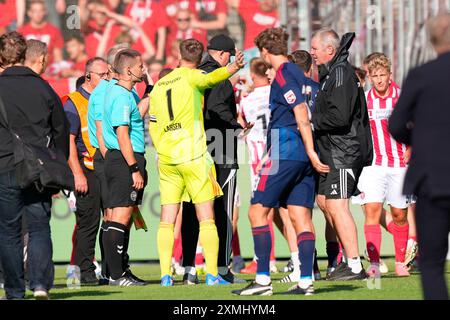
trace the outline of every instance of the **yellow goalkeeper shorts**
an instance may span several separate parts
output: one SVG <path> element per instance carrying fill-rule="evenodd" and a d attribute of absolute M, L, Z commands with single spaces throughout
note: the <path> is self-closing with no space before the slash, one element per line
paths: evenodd
<path fill-rule="evenodd" d="M 212 200 L 223 195 L 222 190 L 216 179 L 216 173 L 214 163 L 212 158 L 207 151 L 204 155 L 196 159 L 177 165 L 161 163 L 159 165 L 160 185 L 161 205 L 176 204 L 185 201 L 189 201 L 188 198 L 195 204 L 203 203 Z"/>

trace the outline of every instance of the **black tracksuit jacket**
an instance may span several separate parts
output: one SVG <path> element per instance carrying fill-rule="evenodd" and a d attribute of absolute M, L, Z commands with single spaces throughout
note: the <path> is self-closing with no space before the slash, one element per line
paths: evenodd
<path fill-rule="evenodd" d="M 208 139 L 208 149 L 216 165 L 223 168 L 238 169 L 237 150 L 237 136 L 234 130 L 242 129 L 241 125 L 237 122 L 237 114 L 235 96 L 234 90 L 230 81 L 227 79 L 213 88 L 205 91 L 204 110 L 204 123 L 207 134 L 209 129 L 216 129 L 222 134 L 223 142 L 222 149 L 214 139 Z M 198 68 L 209 73 L 221 67 L 209 54 Z M 232 149 L 233 154 L 229 153 Z"/>
<path fill-rule="evenodd" d="M 320 82 L 320 88 L 316 100 L 316 107 L 312 115 L 312 121 L 319 150 L 321 161 L 334 169 L 357 169 L 371 164 L 373 157 L 373 147 L 366 102 L 364 92 L 352 67 L 348 61 L 349 49 L 356 34 L 348 33 L 342 37 L 341 46 L 333 60 L 319 68 Z"/>
<path fill-rule="evenodd" d="M 68 159 L 69 153 L 69 124 L 62 106 L 61 101 L 50 85 L 37 74 L 27 67 L 21 66 L 14 66 L 6 69 L 0 76 L 0 95 L 5 106 L 9 125 L 25 142 L 39 146 L 47 146 L 49 138 L 53 146 L 63 151 Z M 0 173 L 8 172 L 14 169 L 14 158 L 11 133 L 5 126 L 3 119 L 0 119 Z"/>

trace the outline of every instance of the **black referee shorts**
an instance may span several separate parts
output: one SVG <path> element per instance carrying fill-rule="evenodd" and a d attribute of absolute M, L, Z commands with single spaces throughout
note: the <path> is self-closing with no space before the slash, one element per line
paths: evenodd
<path fill-rule="evenodd" d="M 128 207 L 142 204 L 144 189 L 138 191 L 133 188 L 133 179 L 127 163 L 120 150 L 108 150 L 105 159 L 105 165 L 106 179 L 108 186 L 108 208 Z M 138 153 L 134 153 L 141 174 L 144 179 L 144 187 L 147 183 L 146 161 L 143 154 Z"/>
<path fill-rule="evenodd" d="M 100 149 L 97 149 L 94 155 L 94 172 L 98 179 L 99 180 L 101 197 L 101 205 L 102 209 L 110 208 L 109 207 L 109 198 L 108 185 L 106 177 L 105 166 L 105 161 L 100 151 Z"/>
<path fill-rule="evenodd" d="M 341 199 L 348 199 L 361 193 L 357 187 L 358 183 L 362 170 L 363 169 L 332 169 L 329 173 L 325 174 L 320 174 L 319 180 L 318 193 L 320 195 L 325 195 L 326 199 L 334 200 Z"/>

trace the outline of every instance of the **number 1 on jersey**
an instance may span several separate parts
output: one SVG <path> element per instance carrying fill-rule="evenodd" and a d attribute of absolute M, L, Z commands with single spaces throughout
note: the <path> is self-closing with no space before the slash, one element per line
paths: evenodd
<path fill-rule="evenodd" d="M 170 89 L 166 92 L 167 98 L 168 109 L 170 121 L 173 121 L 174 119 L 174 117 L 172 105 L 172 89 Z"/>

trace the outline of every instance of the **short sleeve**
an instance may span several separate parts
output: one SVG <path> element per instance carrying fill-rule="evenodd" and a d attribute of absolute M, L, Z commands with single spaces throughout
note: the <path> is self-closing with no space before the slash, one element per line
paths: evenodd
<path fill-rule="evenodd" d="M 218 0 L 220 1 L 216 1 L 216 5 L 217 5 L 215 14 L 216 13 L 217 14 L 223 13 L 227 14 L 228 12 L 228 7 L 225 1 L 222 1 Z"/>
<path fill-rule="evenodd" d="M 103 104 L 101 100 L 100 102 L 100 99 L 102 95 L 95 95 L 95 97 L 93 97 L 91 96 L 92 101 L 92 105 L 90 106 L 93 110 L 94 120 L 97 121 L 102 121 L 103 119 Z"/>
<path fill-rule="evenodd" d="M 64 105 L 64 110 L 66 114 L 66 116 L 69 122 L 70 128 L 70 134 L 77 136 L 78 136 L 81 126 L 79 115 L 74 104 L 73 103 L 69 98 L 66 103 Z"/>
<path fill-rule="evenodd" d="M 305 102 L 305 98 L 302 92 L 302 88 L 306 83 L 303 81 L 299 81 L 291 72 L 282 70 L 282 78 L 280 86 L 281 99 L 292 109 L 293 109 L 301 103 Z"/>
<path fill-rule="evenodd" d="M 111 109 L 111 124 L 113 127 L 126 126 L 130 126 L 130 116 L 132 105 L 131 107 L 131 102 L 128 95 L 118 95 L 113 102 Z"/>

